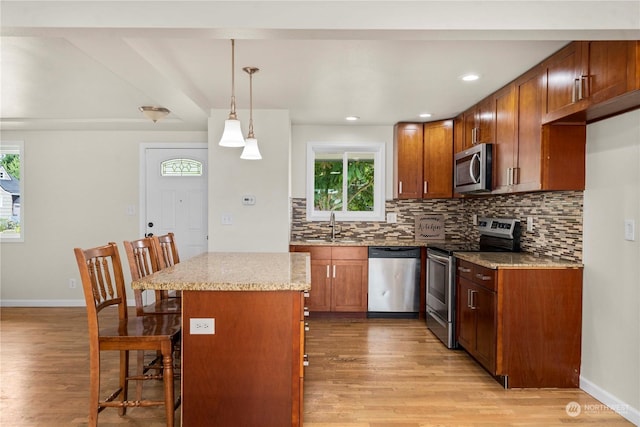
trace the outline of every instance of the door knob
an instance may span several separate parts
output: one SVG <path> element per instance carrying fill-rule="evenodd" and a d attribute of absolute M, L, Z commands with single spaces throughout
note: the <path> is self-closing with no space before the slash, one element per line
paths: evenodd
<path fill-rule="evenodd" d="M 148 225 L 148 227 L 153 227 L 154 225 L 154 223 L 153 222 L 149 222 Z"/>

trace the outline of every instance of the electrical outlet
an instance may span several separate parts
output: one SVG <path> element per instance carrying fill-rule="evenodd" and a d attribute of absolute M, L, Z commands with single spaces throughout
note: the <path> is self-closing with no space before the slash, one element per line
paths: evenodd
<path fill-rule="evenodd" d="M 472 217 L 472 222 L 474 226 L 477 226 L 478 224 L 478 216 L 477 214 L 473 214 Z"/>
<path fill-rule="evenodd" d="M 221 221 L 222 225 L 232 225 L 233 223 L 233 218 L 231 214 L 230 213 L 226 213 L 222 215 Z"/>
<path fill-rule="evenodd" d="M 70 289 L 75 289 L 77 285 L 76 284 L 76 280 L 72 278 L 70 279 L 69 280 L 68 285 Z"/>
<path fill-rule="evenodd" d="M 526 228 L 527 226 L 527 232 L 533 232 L 534 228 L 534 224 L 533 217 L 527 217 L 527 223 Z"/>
<path fill-rule="evenodd" d="M 625 240 L 631 241 L 635 241 L 635 221 L 631 219 L 626 219 L 624 222 L 624 236 Z"/>
<path fill-rule="evenodd" d="M 211 335 L 215 334 L 215 318 L 190 318 L 190 335 L 199 334 L 211 334 Z"/>
<path fill-rule="evenodd" d="M 397 213 L 393 212 L 390 212 L 386 214 L 386 217 L 387 223 L 397 223 Z"/>

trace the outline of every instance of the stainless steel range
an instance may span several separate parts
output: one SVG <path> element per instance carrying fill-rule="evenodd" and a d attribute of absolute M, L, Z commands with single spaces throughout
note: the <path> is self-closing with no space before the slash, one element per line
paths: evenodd
<path fill-rule="evenodd" d="M 519 219 L 497 218 L 479 218 L 477 227 L 480 234 L 480 242 L 455 242 L 428 247 L 426 263 L 426 319 L 427 327 L 449 348 L 457 348 L 457 343 L 455 337 L 456 297 L 455 284 L 456 269 L 454 252 L 501 252 L 505 251 L 516 252 L 520 251 L 520 223 Z"/>

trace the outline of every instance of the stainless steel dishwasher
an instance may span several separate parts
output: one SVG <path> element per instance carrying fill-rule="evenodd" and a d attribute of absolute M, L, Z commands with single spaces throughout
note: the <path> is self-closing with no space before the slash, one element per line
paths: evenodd
<path fill-rule="evenodd" d="M 390 246 L 386 247 L 369 247 L 368 258 L 368 317 L 406 317 L 411 318 L 418 317 L 420 292 L 420 247 L 403 247 Z"/>

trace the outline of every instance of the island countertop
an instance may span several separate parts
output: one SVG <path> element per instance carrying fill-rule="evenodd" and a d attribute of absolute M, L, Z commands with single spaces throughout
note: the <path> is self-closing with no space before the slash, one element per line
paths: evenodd
<path fill-rule="evenodd" d="M 132 289 L 139 289 L 195 291 L 305 291 L 311 289 L 310 272 L 310 259 L 308 253 L 294 253 L 208 252 L 194 257 L 140 279 L 132 282 Z"/>

